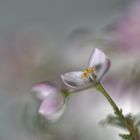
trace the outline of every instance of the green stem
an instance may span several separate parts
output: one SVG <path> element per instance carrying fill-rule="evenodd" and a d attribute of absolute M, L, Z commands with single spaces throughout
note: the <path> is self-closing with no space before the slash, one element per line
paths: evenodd
<path fill-rule="evenodd" d="M 103 95 L 108 101 L 113 108 L 114 112 L 120 119 L 120 120 L 128 130 L 132 136 L 133 138 L 133 140 L 139 140 L 138 136 L 137 129 L 134 128 L 134 126 L 132 126 L 122 113 L 122 110 L 120 110 L 109 94 L 107 92 L 101 84 L 102 83 L 97 83 L 95 87 L 97 87 L 95 88 L 103 94 Z"/>

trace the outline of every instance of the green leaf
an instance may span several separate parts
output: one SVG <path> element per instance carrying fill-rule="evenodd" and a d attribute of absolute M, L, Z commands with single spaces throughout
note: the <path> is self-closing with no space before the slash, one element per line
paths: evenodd
<path fill-rule="evenodd" d="M 101 125 L 105 125 L 108 124 L 114 126 L 120 127 L 121 128 L 126 129 L 124 125 L 121 121 L 119 117 L 117 116 L 112 115 L 108 115 L 106 119 L 100 122 Z"/>
<path fill-rule="evenodd" d="M 124 125 L 121 121 L 117 115 L 116 116 L 114 115 L 108 115 L 106 119 L 100 122 L 100 124 L 104 125 L 108 124 L 113 126 L 122 127 L 120 128 L 126 129 Z M 135 128 L 140 127 L 140 114 L 133 115 L 131 114 L 127 114 L 125 117 L 129 123 L 130 124 L 132 125 L 130 126 L 137 127 Z"/>
<path fill-rule="evenodd" d="M 119 134 L 120 137 L 124 140 L 133 140 L 133 138 L 131 134 Z"/>

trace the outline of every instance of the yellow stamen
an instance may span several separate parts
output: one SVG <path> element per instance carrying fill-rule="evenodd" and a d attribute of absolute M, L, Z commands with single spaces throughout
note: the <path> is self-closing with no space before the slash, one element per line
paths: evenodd
<path fill-rule="evenodd" d="M 94 72 L 94 68 L 93 67 L 89 67 L 87 70 L 88 73 L 91 74 Z"/>
<path fill-rule="evenodd" d="M 88 78 L 90 74 L 92 74 L 94 72 L 94 68 L 92 67 L 90 67 L 85 70 L 83 72 L 82 78 Z"/>
<path fill-rule="evenodd" d="M 89 76 L 87 72 L 84 72 L 82 76 L 82 78 L 88 78 L 88 76 Z"/>

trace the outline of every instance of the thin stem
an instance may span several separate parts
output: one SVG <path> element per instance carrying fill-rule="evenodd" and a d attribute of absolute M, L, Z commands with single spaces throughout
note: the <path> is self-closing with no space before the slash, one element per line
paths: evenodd
<path fill-rule="evenodd" d="M 101 84 L 102 83 L 97 83 L 95 87 L 96 87 L 97 90 L 101 92 L 108 101 L 113 108 L 115 114 L 119 117 L 121 121 L 128 130 L 132 136 L 133 138 L 133 140 L 139 140 L 138 133 L 137 129 L 133 128 L 135 127 L 131 125 L 133 124 L 130 124 L 129 122 L 122 113 L 122 110 L 120 110 L 109 94 L 107 92 Z"/>
<path fill-rule="evenodd" d="M 126 117 L 122 114 L 122 110 L 118 108 L 118 107 L 111 97 L 108 93 L 104 88 L 101 83 L 96 83 L 92 84 L 88 86 L 74 90 L 75 91 L 69 91 L 66 89 L 62 90 L 62 94 L 63 93 L 65 97 L 67 97 L 73 93 L 82 91 L 83 90 L 90 89 L 88 88 L 94 87 L 100 92 L 103 94 L 103 95 L 108 101 L 112 107 L 114 111 L 114 113 L 118 116 L 120 120 L 123 124 L 128 130 L 133 139 L 131 140 L 140 140 L 139 137 L 137 128 L 136 128 L 132 122 L 131 124 L 127 118 L 124 118 Z"/>

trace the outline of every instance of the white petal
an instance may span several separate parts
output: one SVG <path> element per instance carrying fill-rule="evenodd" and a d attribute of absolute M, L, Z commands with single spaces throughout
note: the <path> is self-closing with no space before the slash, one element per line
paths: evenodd
<path fill-rule="evenodd" d="M 77 88 L 82 86 L 86 86 L 84 85 L 87 84 L 90 82 L 88 78 L 82 78 L 83 72 L 81 71 L 76 71 L 72 72 L 69 72 L 62 75 L 61 74 L 61 78 L 64 84 L 69 87 L 72 88 Z"/>
<path fill-rule="evenodd" d="M 104 52 L 97 48 L 95 48 L 95 49 L 92 53 L 90 57 L 88 67 L 94 67 L 97 78 L 96 79 L 97 81 L 101 80 L 104 75 L 108 70 L 110 66 L 110 61 L 106 56 L 104 53 Z"/>
<path fill-rule="evenodd" d="M 104 52 L 97 48 L 95 48 L 91 54 L 90 58 L 89 59 L 88 67 L 95 67 L 104 63 L 106 59 L 106 57 L 104 53 Z"/>
<path fill-rule="evenodd" d="M 96 81 L 100 81 L 104 75 L 108 70 L 110 67 L 111 62 L 109 61 L 111 60 L 107 59 L 106 60 L 101 66 L 97 73 Z"/>
<path fill-rule="evenodd" d="M 57 90 L 56 86 L 51 83 L 47 82 L 41 82 L 43 83 L 36 84 L 32 89 L 32 91 L 36 92 L 36 97 L 41 100 L 43 100 L 50 94 L 58 92 L 57 91 Z"/>
<path fill-rule="evenodd" d="M 53 94 L 49 94 L 47 98 L 43 101 L 40 107 L 38 112 L 48 120 L 52 122 L 56 121 L 63 113 L 65 108 L 65 100 L 62 94 L 60 93 L 51 93 Z"/>

